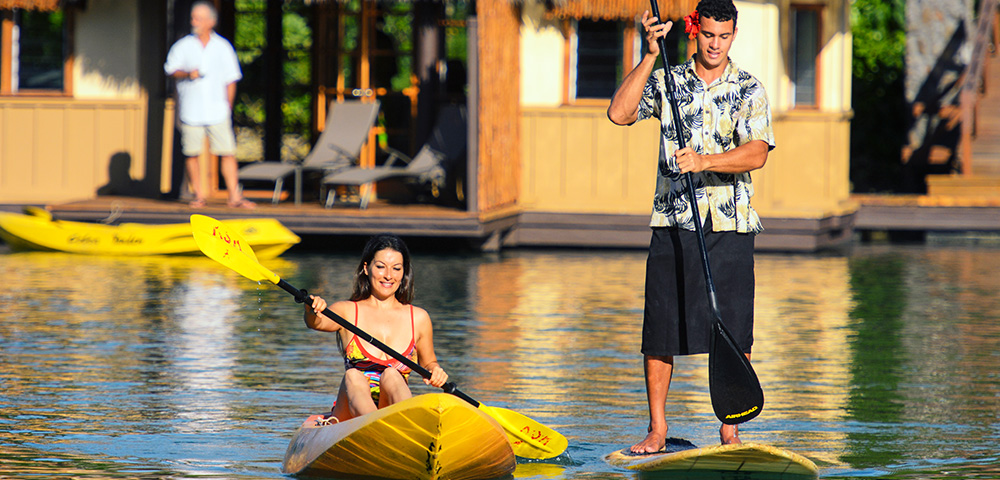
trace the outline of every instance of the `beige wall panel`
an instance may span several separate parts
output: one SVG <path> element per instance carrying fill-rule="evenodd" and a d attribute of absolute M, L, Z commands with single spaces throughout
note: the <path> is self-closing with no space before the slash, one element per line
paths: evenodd
<path fill-rule="evenodd" d="M 843 115 L 810 114 L 790 115 L 774 120 L 776 149 L 772 151 L 764 168 L 752 173 L 756 192 L 752 204 L 763 216 L 792 217 L 815 217 L 823 215 L 838 214 L 853 208 L 849 198 L 849 123 Z"/>
<path fill-rule="evenodd" d="M 593 153 L 593 160 L 595 164 L 594 185 L 594 196 L 599 199 L 618 203 L 626 201 L 631 189 L 626 181 L 628 171 L 627 166 L 630 159 L 627 148 L 628 132 L 612 123 L 605 118 L 597 117 L 590 119 L 594 126 Z"/>
<path fill-rule="evenodd" d="M 648 214 L 651 210 L 657 167 L 659 126 L 656 121 L 645 121 L 630 127 L 618 127 L 607 121 L 603 107 L 573 107 L 543 108 L 523 108 L 522 119 L 524 156 L 521 205 L 525 211 L 574 213 Z M 752 173 L 755 190 L 752 204 L 765 217 L 817 218 L 850 211 L 848 170 L 849 122 L 846 115 L 811 112 L 782 115 L 774 119 L 774 126 L 777 148 L 771 152 L 765 167 Z"/>
<path fill-rule="evenodd" d="M 65 116 L 61 109 L 50 106 L 42 106 L 36 110 L 34 117 L 33 134 L 32 140 L 35 144 L 34 151 L 34 164 L 32 168 L 32 175 L 29 180 L 32 189 L 43 188 L 47 185 L 55 185 L 64 186 L 62 171 L 63 165 L 63 148 L 64 138 L 58 133 L 63 131 Z"/>
<path fill-rule="evenodd" d="M 561 140 L 566 152 L 563 159 L 562 174 L 566 180 L 559 194 L 559 201 L 566 203 L 566 208 L 572 208 L 572 203 L 580 203 L 581 207 L 593 205 L 596 192 L 594 182 L 595 165 L 593 121 L 583 116 L 573 115 L 565 119 L 565 135 Z"/>
<path fill-rule="evenodd" d="M 95 196 L 97 188 L 107 183 L 109 162 L 112 155 L 123 151 L 131 157 L 133 178 L 140 179 L 145 167 L 144 147 L 145 109 L 141 101 L 85 101 L 61 98 L 5 98 L 0 101 L 0 117 L 4 118 L 0 126 L 0 203 L 55 203 Z"/>
<path fill-rule="evenodd" d="M 67 185 L 74 183 L 89 185 L 100 185 L 96 180 L 94 162 L 83 159 L 97 159 L 97 132 L 102 127 L 97 123 L 94 108 L 75 108 L 67 110 L 67 127 L 64 132 L 65 143 L 66 147 L 64 154 L 65 162 L 67 166 Z"/>
<path fill-rule="evenodd" d="M 0 172 L 0 195 L 17 195 L 30 191 L 31 186 L 30 181 L 33 175 L 33 162 L 36 144 L 34 140 L 34 108 L 4 108 L 5 124 L 5 134 L 2 140 L 4 147 L 3 164 Z"/>
<path fill-rule="evenodd" d="M 632 213 L 645 214 L 649 212 L 655 181 L 658 123 L 650 121 L 629 128 L 613 125 L 606 117 L 606 106 L 590 107 L 524 108 L 522 122 L 524 133 L 523 195 L 520 204 L 527 210 L 553 212 L 602 213 Z"/>
<path fill-rule="evenodd" d="M 106 184 L 109 179 L 108 166 L 111 156 L 121 150 L 128 141 L 125 123 L 122 112 L 117 109 L 97 111 L 97 122 L 102 126 L 97 133 L 97 143 L 96 148 L 97 160 L 94 164 L 96 170 L 94 174 L 98 184 Z"/>
<path fill-rule="evenodd" d="M 659 152 L 660 125 L 658 120 L 650 119 L 628 127 L 619 127 L 627 130 L 627 140 L 625 148 L 627 152 L 628 164 L 626 165 L 628 186 L 628 201 L 622 213 L 633 213 L 650 214 L 652 210 L 652 198 L 655 191 Z"/>
<path fill-rule="evenodd" d="M 563 127 L 561 119 L 557 117 L 541 115 L 543 116 L 530 116 L 525 119 L 527 124 L 525 132 L 526 136 L 522 148 L 530 160 L 525 159 L 523 166 L 524 176 L 521 183 L 528 187 L 519 202 L 530 205 L 538 202 L 540 197 L 549 198 L 554 191 L 558 192 L 564 189 L 565 178 L 561 174 L 561 169 L 564 159 L 564 152 L 562 147 Z"/>

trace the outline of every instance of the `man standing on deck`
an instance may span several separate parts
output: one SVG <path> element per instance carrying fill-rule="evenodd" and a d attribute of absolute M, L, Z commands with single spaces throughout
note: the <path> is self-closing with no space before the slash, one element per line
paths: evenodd
<path fill-rule="evenodd" d="M 762 167 L 774 145 L 769 107 L 765 91 L 756 79 L 736 66 L 727 56 L 736 35 L 737 12 L 731 0 L 701 0 L 695 12 L 686 18 L 689 37 L 696 42 L 696 53 L 688 62 L 670 68 L 688 147 L 679 150 L 670 111 L 663 68 L 652 71 L 660 53 L 658 39 L 666 35 L 673 22 L 660 24 L 645 11 L 642 22 L 646 33 L 646 50 L 642 61 L 624 78 L 608 109 L 609 120 L 621 126 L 655 116 L 662 123 L 658 170 L 651 225 L 653 230 L 647 263 L 642 348 L 650 420 L 648 435 L 630 449 L 637 453 L 653 453 L 664 447 L 668 429 L 664 409 L 673 370 L 674 356 L 708 353 L 711 319 L 693 215 L 686 192 L 684 174 L 691 171 L 695 184 L 697 200 L 723 320 L 749 359 L 752 344 L 754 285 L 753 262 L 754 236 L 763 230 L 758 216 L 749 203 L 753 190 L 749 172 Z M 720 434 L 722 444 L 740 443 L 736 425 L 721 425 Z"/>
<path fill-rule="evenodd" d="M 211 2 L 201 0 L 194 2 L 191 11 L 192 33 L 178 40 L 169 50 L 164 68 L 166 73 L 177 81 L 180 127 L 183 154 L 186 158 L 186 171 L 196 198 L 189 205 L 194 208 L 204 207 L 207 200 L 200 176 L 199 159 L 207 134 L 211 153 L 220 156 L 220 169 L 228 191 L 228 206 L 235 208 L 254 208 L 255 204 L 242 197 L 238 181 L 238 165 L 235 158 L 236 144 L 232 123 L 232 110 L 236 92 L 236 83 L 242 76 L 237 57 L 231 44 L 213 31 L 217 21 L 217 12 Z"/>

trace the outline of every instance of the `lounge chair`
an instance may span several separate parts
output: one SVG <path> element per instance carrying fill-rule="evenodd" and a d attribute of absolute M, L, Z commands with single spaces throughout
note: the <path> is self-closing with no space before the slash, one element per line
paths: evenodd
<path fill-rule="evenodd" d="M 376 119 L 379 108 L 379 102 L 365 103 L 355 100 L 351 100 L 341 103 L 331 102 L 325 128 L 317 142 L 302 162 L 260 162 L 245 166 L 239 170 L 239 181 L 255 181 L 274 182 L 275 186 L 272 203 L 277 204 L 279 200 L 285 178 L 294 173 L 295 184 L 294 199 L 296 205 L 301 204 L 302 174 L 303 170 L 312 170 L 333 171 L 348 167 L 358 159 L 362 148 Z"/>
<path fill-rule="evenodd" d="M 360 188 L 360 209 L 366 209 L 372 192 L 371 184 L 381 180 L 396 177 L 402 177 L 412 182 L 430 186 L 433 191 L 441 191 L 446 184 L 446 166 L 460 158 L 465 151 L 467 140 L 467 117 L 465 107 L 460 105 L 447 105 L 440 110 L 434 128 L 428 141 L 412 159 L 402 153 L 390 148 L 382 148 L 390 155 L 384 165 L 373 168 L 354 167 L 329 174 L 322 179 L 322 188 L 327 190 L 325 206 L 331 209 L 336 197 L 336 186 L 343 185 Z M 405 166 L 396 166 L 399 161 L 406 162 Z"/>

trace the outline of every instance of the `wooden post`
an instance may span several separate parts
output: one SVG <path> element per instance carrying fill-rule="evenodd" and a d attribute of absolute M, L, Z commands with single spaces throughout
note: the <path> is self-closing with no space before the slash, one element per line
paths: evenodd
<path fill-rule="evenodd" d="M 0 11 L 0 21 L 3 25 L 0 25 L 0 31 L 2 35 L 0 54 L 0 95 L 8 95 L 12 93 L 12 49 L 10 46 L 13 41 L 13 30 L 14 26 L 13 13 L 11 10 Z"/>
<path fill-rule="evenodd" d="M 972 157 L 971 140 L 974 128 L 974 112 L 976 100 L 976 92 L 968 88 L 963 88 L 960 94 L 960 104 L 962 119 L 960 140 L 959 143 L 959 157 L 961 160 L 961 175 L 970 175 L 972 170 Z"/>
<path fill-rule="evenodd" d="M 283 97 L 283 34 L 282 21 L 283 17 L 282 6 L 282 0 L 268 0 L 266 12 L 266 45 L 264 53 L 266 91 L 265 96 L 264 155 L 264 160 L 271 160 L 280 161 L 283 131 L 283 118 L 281 109 Z"/>
<path fill-rule="evenodd" d="M 467 147 L 467 163 L 465 184 L 467 190 L 465 195 L 468 212 L 478 213 L 479 167 L 479 59 L 478 36 L 478 21 L 475 13 L 471 12 L 467 20 L 467 77 L 468 87 L 467 108 L 468 124 Z"/>

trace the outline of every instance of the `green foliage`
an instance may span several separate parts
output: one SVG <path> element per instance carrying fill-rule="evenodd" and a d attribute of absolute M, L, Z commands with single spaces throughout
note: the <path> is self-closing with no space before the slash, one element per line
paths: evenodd
<path fill-rule="evenodd" d="M 282 18 L 282 45 L 286 56 L 282 62 L 281 79 L 284 89 L 281 105 L 283 120 L 283 137 L 309 139 L 311 118 L 312 32 L 306 14 L 309 10 L 301 4 L 285 1 Z M 271 68 L 264 63 L 264 51 L 267 47 L 266 0 L 237 0 L 234 45 L 245 77 L 239 84 L 239 94 L 234 110 L 236 124 L 261 131 L 266 116 L 264 99 L 266 71 Z M 241 158 L 241 160 L 251 160 L 254 158 Z"/>
<path fill-rule="evenodd" d="M 889 84 L 903 74 L 906 40 L 905 0 L 853 0 L 851 4 L 851 21 L 854 46 L 852 71 L 854 78 L 863 80 L 867 82 Z"/>
<path fill-rule="evenodd" d="M 904 95 L 904 63 L 906 48 L 905 0 L 852 0 L 851 5 L 851 20 L 853 41 L 852 90 L 852 103 L 855 115 L 851 125 L 851 179 L 854 191 L 860 193 L 894 191 L 898 190 L 901 171 L 900 154 L 906 135 L 908 109 Z"/>

